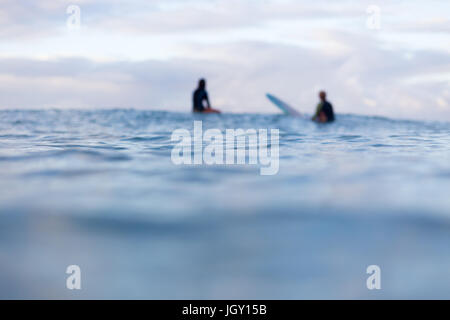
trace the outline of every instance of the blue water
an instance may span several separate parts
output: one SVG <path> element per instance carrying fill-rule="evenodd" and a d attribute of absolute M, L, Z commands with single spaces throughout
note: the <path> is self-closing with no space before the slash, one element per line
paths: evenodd
<path fill-rule="evenodd" d="M 450 123 L 391 120 L 387 118 L 341 115 L 333 125 L 319 125 L 305 120 L 276 115 L 195 115 L 184 113 L 125 110 L 81 111 L 0 111 L 0 298 L 92 298 L 205 299 L 396 298 L 450 298 Z M 193 120 L 202 120 L 204 129 L 255 128 L 276 128 L 280 130 L 280 170 L 276 176 L 260 176 L 258 166 L 175 166 L 170 157 L 174 144 L 170 138 L 173 130 L 180 128 L 193 129 Z M 81 266 L 82 288 L 79 292 L 66 289 L 66 267 L 73 264 Z M 380 265 L 382 290 L 368 290 L 366 268 L 370 265 Z"/>

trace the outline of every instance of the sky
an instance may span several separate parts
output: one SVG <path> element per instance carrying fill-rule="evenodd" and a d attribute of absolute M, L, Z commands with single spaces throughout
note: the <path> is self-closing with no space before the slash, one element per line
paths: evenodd
<path fill-rule="evenodd" d="M 278 112 L 265 97 L 265 93 L 275 94 L 302 112 L 312 113 L 318 101 L 317 92 L 325 89 L 337 112 L 403 118 L 450 121 L 450 1 L 446 0 L 327 0 L 106 0 L 0 0 L 0 109 L 22 109 L 69 108 L 73 109 L 128 108 L 187 112 L 191 110 L 191 96 L 199 78 L 206 77 L 212 105 L 226 112 L 274 113 Z"/>

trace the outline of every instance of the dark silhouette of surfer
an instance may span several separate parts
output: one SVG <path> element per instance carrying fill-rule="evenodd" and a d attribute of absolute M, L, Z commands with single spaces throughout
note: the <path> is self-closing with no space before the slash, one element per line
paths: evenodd
<path fill-rule="evenodd" d="M 206 90 L 206 83 L 205 79 L 200 79 L 198 85 L 197 89 L 194 91 L 193 96 L 193 112 L 208 113 L 220 113 L 220 111 L 215 109 L 211 108 L 209 100 L 207 91 Z M 206 102 L 206 106 L 205 108 L 204 102 Z"/>
<path fill-rule="evenodd" d="M 326 92 L 322 90 L 319 94 L 320 101 L 321 100 L 316 109 L 316 112 L 312 119 L 314 121 L 322 123 L 333 122 L 335 119 L 335 117 L 332 104 L 327 101 L 326 98 Z"/>

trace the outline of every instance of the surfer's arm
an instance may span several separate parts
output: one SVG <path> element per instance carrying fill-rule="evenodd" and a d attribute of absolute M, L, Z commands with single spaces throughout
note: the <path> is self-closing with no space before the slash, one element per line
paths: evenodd
<path fill-rule="evenodd" d="M 204 98 L 206 102 L 207 108 L 210 109 L 211 107 L 209 100 L 208 94 L 206 93 L 205 92 L 205 97 Z"/>
<path fill-rule="evenodd" d="M 313 121 L 317 121 L 319 118 L 322 107 L 322 103 L 319 103 L 316 108 L 316 111 L 312 119 Z"/>

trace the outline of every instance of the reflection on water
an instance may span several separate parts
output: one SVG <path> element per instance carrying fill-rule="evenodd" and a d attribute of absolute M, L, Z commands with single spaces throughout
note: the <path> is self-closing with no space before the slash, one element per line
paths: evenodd
<path fill-rule="evenodd" d="M 163 112 L 146 112 L 130 110 L 78 111 L 0 111 L 0 281 L 0 298 L 445 298 L 450 298 L 450 251 L 450 124 L 392 120 L 383 118 L 342 115 L 333 125 L 318 125 L 304 120 L 275 115 L 197 115 Z M 178 128 L 193 129 L 193 120 L 202 120 L 204 128 L 280 129 L 280 172 L 274 176 L 261 176 L 257 166 L 175 166 L 170 159 L 173 144 L 170 139 L 172 131 Z M 83 290 L 76 292 L 65 289 L 66 266 L 77 263 L 82 268 Z M 382 291 L 366 290 L 366 266 L 378 264 L 382 270 Z"/>

